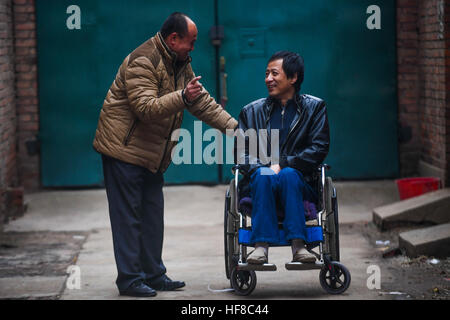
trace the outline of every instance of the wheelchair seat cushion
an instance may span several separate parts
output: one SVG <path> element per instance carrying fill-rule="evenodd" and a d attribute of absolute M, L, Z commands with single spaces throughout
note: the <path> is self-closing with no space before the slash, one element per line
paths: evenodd
<path fill-rule="evenodd" d="M 305 200 L 303 203 L 305 210 L 305 219 L 306 221 L 311 220 L 313 220 L 317 218 L 317 210 L 316 205 L 312 202 Z M 239 205 L 240 210 L 243 214 L 247 216 L 251 216 L 252 210 L 252 199 L 249 197 L 245 197 L 240 200 Z M 281 221 L 282 221 L 284 217 L 284 211 L 280 208 L 277 205 L 277 216 L 280 222 Z"/>

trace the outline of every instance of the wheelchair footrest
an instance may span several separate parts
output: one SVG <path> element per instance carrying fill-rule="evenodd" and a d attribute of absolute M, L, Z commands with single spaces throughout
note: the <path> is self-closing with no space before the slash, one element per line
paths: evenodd
<path fill-rule="evenodd" d="M 257 264 L 240 263 L 238 264 L 238 268 L 239 270 L 254 271 L 275 271 L 278 269 L 277 268 L 275 264 L 270 264 L 268 263 L 259 265 Z"/>
<path fill-rule="evenodd" d="M 305 270 L 322 269 L 324 265 L 324 263 L 318 262 L 317 261 L 314 263 L 309 263 L 293 262 L 289 262 L 285 264 L 285 268 L 288 270 Z"/>

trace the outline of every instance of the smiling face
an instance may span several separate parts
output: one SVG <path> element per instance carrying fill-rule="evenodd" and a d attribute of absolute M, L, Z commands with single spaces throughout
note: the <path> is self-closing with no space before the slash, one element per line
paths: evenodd
<path fill-rule="evenodd" d="M 293 97 L 295 93 L 295 89 L 294 85 L 297 80 L 297 75 L 289 79 L 286 75 L 283 69 L 283 59 L 280 59 L 269 62 L 267 67 L 266 72 L 265 82 L 270 96 L 285 102 Z"/>
<path fill-rule="evenodd" d="M 191 19 L 187 18 L 188 30 L 187 34 L 183 38 L 178 33 L 174 32 L 167 37 L 165 41 L 172 51 L 173 50 L 177 55 L 177 59 L 180 61 L 185 61 L 188 57 L 190 52 L 194 50 L 194 46 L 197 39 L 198 31 L 196 25 Z"/>

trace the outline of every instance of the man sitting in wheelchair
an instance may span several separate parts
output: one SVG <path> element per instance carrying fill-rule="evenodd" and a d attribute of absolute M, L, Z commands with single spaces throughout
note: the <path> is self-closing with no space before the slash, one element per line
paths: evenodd
<path fill-rule="evenodd" d="M 304 64 L 301 56 L 293 52 L 281 51 L 271 56 L 266 71 L 265 81 L 270 97 L 255 101 L 244 107 L 239 116 L 238 135 L 250 129 L 258 131 L 262 129 L 267 130 L 269 137 L 273 129 L 279 129 L 279 160 L 267 164 L 245 148 L 236 151 L 237 161 L 245 175 L 252 200 L 252 237 L 251 242 L 255 244 L 255 250 L 246 258 L 249 264 L 267 264 L 269 244 L 278 242 L 278 225 L 277 206 L 281 207 L 284 214 L 283 226 L 286 238 L 291 244 L 294 262 L 315 263 L 315 256 L 309 253 L 305 247 L 306 233 L 304 200 L 316 198 L 315 192 L 307 182 L 306 178 L 322 163 L 329 151 L 329 129 L 325 102 L 319 98 L 299 93 L 304 77 Z"/>

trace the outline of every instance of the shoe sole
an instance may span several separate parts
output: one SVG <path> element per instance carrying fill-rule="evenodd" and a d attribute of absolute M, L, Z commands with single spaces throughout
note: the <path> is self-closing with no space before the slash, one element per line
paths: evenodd
<path fill-rule="evenodd" d="M 316 262 L 316 258 L 315 257 L 311 257 L 297 258 L 294 257 L 292 261 L 292 262 L 309 263 L 314 263 Z"/>
<path fill-rule="evenodd" d="M 156 291 L 155 293 L 147 294 L 132 294 L 124 293 L 120 293 L 120 296 L 124 296 L 137 297 L 153 297 L 157 295 Z"/>
<path fill-rule="evenodd" d="M 304 259 L 298 260 L 298 259 L 296 260 L 292 260 L 292 262 L 307 263 L 315 263 L 316 261 L 316 259 Z"/>
<path fill-rule="evenodd" d="M 266 261 L 268 260 L 256 260 L 249 258 L 251 259 L 247 259 L 247 263 L 250 264 L 258 265 L 262 265 L 268 262 Z"/>
<path fill-rule="evenodd" d="M 173 288 L 167 289 L 168 288 L 156 289 L 154 287 L 155 290 L 160 291 L 176 291 L 178 289 L 185 287 L 185 285 L 180 285 L 182 286 L 178 286 Z"/>
<path fill-rule="evenodd" d="M 151 288 L 157 291 L 174 291 L 181 288 L 185 287 L 187 285 L 184 283 L 180 284 L 182 285 L 171 287 L 173 288 L 159 288 L 156 286 L 149 285 Z"/>

